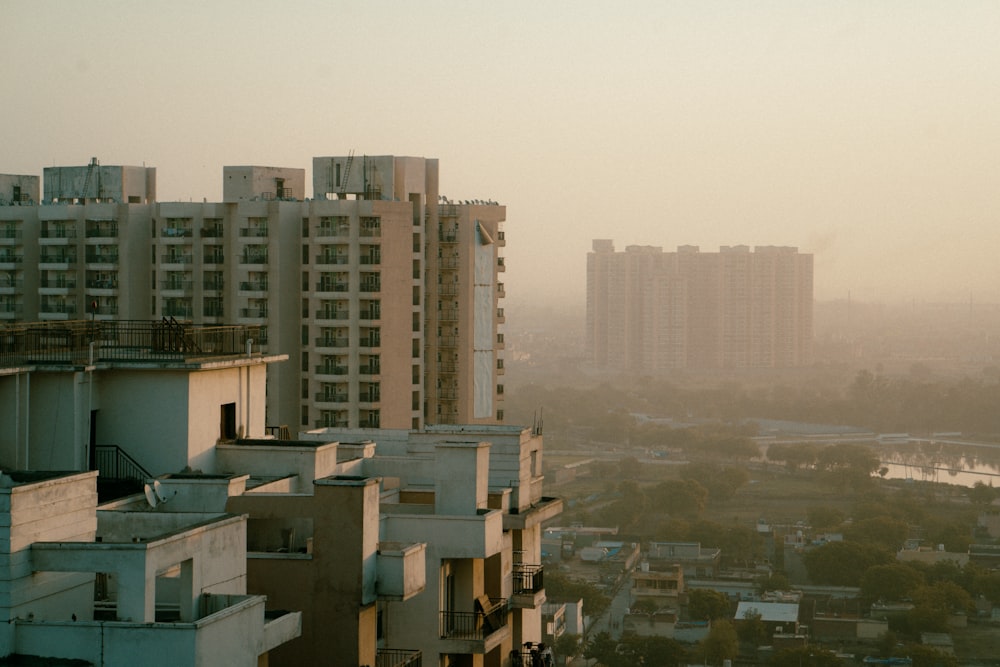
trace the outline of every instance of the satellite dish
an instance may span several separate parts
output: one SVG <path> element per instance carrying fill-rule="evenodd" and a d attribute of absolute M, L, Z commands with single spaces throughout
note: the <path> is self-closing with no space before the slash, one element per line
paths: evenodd
<path fill-rule="evenodd" d="M 164 490 L 159 480 L 154 480 L 152 488 L 153 494 L 159 503 L 164 503 L 166 502 L 176 495 L 176 490 L 171 491 L 169 494 Z"/>
<path fill-rule="evenodd" d="M 151 508 L 155 508 L 158 503 L 158 499 L 155 493 L 153 488 L 148 483 L 144 485 L 144 492 L 147 502 Z"/>

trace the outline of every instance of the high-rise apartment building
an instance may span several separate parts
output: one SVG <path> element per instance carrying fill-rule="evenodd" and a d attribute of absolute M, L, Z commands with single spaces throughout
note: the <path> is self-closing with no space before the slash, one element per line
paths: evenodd
<path fill-rule="evenodd" d="M 680 246 L 676 252 L 664 253 L 660 247 L 630 246 L 617 253 L 611 240 L 595 240 L 587 264 L 587 298 L 586 347 L 593 364 L 608 369 L 653 371 L 680 368 L 784 368 L 810 364 L 812 343 L 813 269 L 812 256 L 788 247 L 723 246 L 718 253 L 701 253 L 697 246 Z"/>
<path fill-rule="evenodd" d="M 155 168 L 98 165 L 45 168 L 43 205 L 37 204 L 37 177 L 0 176 L 0 185 L 12 191 L 0 204 L 0 324 L 40 320 L 172 318 L 201 325 L 228 323 L 259 325 L 264 348 L 287 350 L 289 362 L 272 369 L 268 379 L 268 422 L 296 428 L 421 428 L 426 424 L 493 424 L 503 421 L 503 285 L 504 207 L 491 202 L 451 202 L 438 194 L 438 160 L 413 157 L 348 155 L 313 159 L 313 199 L 304 199 L 305 170 L 262 166 L 224 167 L 224 202 L 155 202 Z"/>

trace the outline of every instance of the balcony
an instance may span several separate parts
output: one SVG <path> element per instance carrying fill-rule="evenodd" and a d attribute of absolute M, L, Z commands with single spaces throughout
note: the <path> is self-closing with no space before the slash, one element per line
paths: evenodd
<path fill-rule="evenodd" d="M 497 258 L 497 268 L 499 272 L 504 272 L 506 268 L 505 265 L 504 257 L 501 256 Z"/>
<path fill-rule="evenodd" d="M 23 254 L 17 254 L 7 251 L 9 252 L 0 252 L 0 265 L 8 264 L 12 265 L 15 264 L 19 264 L 23 262 Z M 7 268 L 13 268 L 12 266 Z"/>
<path fill-rule="evenodd" d="M 262 319 L 267 318 L 268 314 L 267 306 L 257 306 L 255 307 L 243 308 L 239 310 L 241 318 L 251 318 Z"/>
<path fill-rule="evenodd" d="M 203 282 L 203 289 L 208 290 L 216 291 L 224 289 L 224 280 L 221 278 L 206 278 Z"/>
<path fill-rule="evenodd" d="M 103 221 L 99 222 L 95 221 L 88 221 L 86 225 L 86 229 L 85 233 L 87 238 L 116 238 L 119 234 L 118 226 L 116 222 L 111 222 Z"/>
<path fill-rule="evenodd" d="M 513 588 L 512 607 L 520 609 L 531 609 L 540 607 L 545 600 L 543 576 L 543 565 L 515 563 L 513 571 Z"/>
<path fill-rule="evenodd" d="M 165 281 L 160 281 L 160 290 L 165 291 L 191 291 L 193 283 L 191 280 L 167 280 Z"/>
<path fill-rule="evenodd" d="M 349 284 L 345 281 L 323 281 L 316 283 L 316 292 L 347 292 L 349 289 Z"/>
<path fill-rule="evenodd" d="M 93 263 L 114 264 L 119 262 L 119 254 L 117 250 L 113 251 L 108 251 L 100 252 L 88 250 L 85 254 L 85 261 L 88 263 Z"/>
<path fill-rule="evenodd" d="M 349 312 L 346 310 L 317 310 L 315 313 L 315 319 L 322 320 L 347 320 L 349 316 Z"/>
<path fill-rule="evenodd" d="M 319 265 L 344 265 L 348 264 L 348 259 L 347 255 L 337 254 L 320 254 L 316 256 L 315 263 Z"/>
<path fill-rule="evenodd" d="M 67 266 L 76 263 L 76 253 L 62 252 L 43 251 L 40 255 L 39 264 L 46 264 L 63 265 Z M 0 255 L 0 263 L 3 263 L 4 260 L 2 255 Z"/>
<path fill-rule="evenodd" d="M 345 227 L 325 226 L 321 225 L 315 227 L 315 236 L 318 238 L 349 238 L 349 228 Z"/>
<path fill-rule="evenodd" d="M 257 227 L 245 227 L 239 229 L 239 237 L 260 238 L 265 238 L 269 235 L 269 230 L 267 226 L 261 226 Z"/>
<path fill-rule="evenodd" d="M 193 257 L 189 254 L 166 254 L 161 256 L 161 264 L 189 264 L 193 263 Z"/>
<path fill-rule="evenodd" d="M 314 396 L 315 402 L 324 403 L 345 403 L 349 402 L 349 397 L 347 393 L 325 392 L 316 392 Z"/>
<path fill-rule="evenodd" d="M 505 599 L 497 599 L 481 596 L 474 601 L 475 611 L 468 612 L 440 611 L 440 635 L 442 639 L 456 641 L 457 645 L 448 647 L 447 653 L 461 653 L 484 654 L 496 647 L 505 639 L 509 637 L 511 632 L 509 625 L 509 602 Z"/>
<path fill-rule="evenodd" d="M 348 366 L 329 364 L 315 366 L 315 374 L 322 375 L 342 376 L 348 374 Z"/>
<path fill-rule="evenodd" d="M 22 231 L 16 227 L 9 226 L 5 227 L 0 227 L 0 241 L 7 240 L 16 240 L 22 238 Z"/>
<path fill-rule="evenodd" d="M 359 314 L 360 320 L 376 320 L 380 319 L 380 308 L 371 308 L 369 309 L 362 309 Z"/>
<path fill-rule="evenodd" d="M 203 226 L 200 231 L 201 238 L 222 238 L 224 234 L 224 228 L 220 225 Z"/>
<path fill-rule="evenodd" d="M 440 230 L 439 233 L 439 242 L 452 244 L 457 242 L 457 232 L 454 230 Z"/>
<path fill-rule="evenodd" d="M 75 227 L 67 226 L 54 226 L 41 229 L 39 236 L 40 239 L 75 239 L 77 235 Z"/>
<path fill-rule="evenodd" d="M 44 316 L 45 315 L 55 314 L 60 315 L 74 315 L 77 311 L 76 305 L 73 303 L 46 303 L 42 302 L 40 310 L 40 315 Z"/>
<path fill-rule="evenodd" d="M 452 270 L 459 268 L 459 259 L 456 257 L 450 257 L 448 258 L 439 258 L 438 262 L 441 269 Z"/>
<path fill-rule="evenodd" d="M 172 238 L 189 238 L 193 236 L 193 232 L 191 227 L 183 226 L 167 226 L 160 229 L 162 239 L 163 238 L 169 239 Z"/>
<path fill-rule="evenodd" d="M 315 340 L 315 347 L 349 347 L 349 339 L 346 337 L 334 337 L 317 337 Z"/>
<path fill-rule="evenodd" d="M 241 291 L 262 292 L 266 292 L 268 289 L 268 285 L 267 281 L 245 281 L 240 283 L 239 288 Z"/>
<path fill-rule="evenodd" d="M 424 591 L 426 586 L 426 544 L 422 543 L 403 544 L 385 541 L 379 544 L 376 562 L 377 575 L 376 580 L 376 592 L 380 600 L 397 601 L 405 601 Z"/>
<path fill-rule="evenodd" d="M 459 290 L 458 285 L 453 283 L 454 284 L 438 284 L 438 294 L 444 296 L 453 296 L 458 294 Z"/>
<path fill-rule="evenodd" d="M 438 337 L 437 341 L 438 347 L 443 348 L 453 348 L 457 347 L 458 341 L 458 336 L 442 336 Z"/>
<path fill-rule="evenodd" d="M 378 649 L 376 657 L 375 667 L 422 667 L 422 654 L 420 650 L 397 649 Z"/>
<path fill-rule="evenodd" d="M 224 253 L 220 252 L 211 252 L 213 253 L 206 252 L 203 256 L 203 260 L 204 264 L 224 264 Z"/>
<path fill-rule="evenodd" d="M 437 370 L 439 374 L 453 374 L 457 373 L 458 369 L 457 368 L 458 364 L 455 362 L 437 362 Z"/>
<path fill-rule="evenodd" d="M 438 317 L 439 321 L 444 322 L 453 322 L 458 320 L 458 309 L 454 308 L 446 308 L 438 311 Z"/>
<path fill-rule="evenodd" d="M 266 249 L 252 246 L 248 246 L 245 250 L 241 257 L 240 264 L 268 264 L 268 253 Z"/>
<path fill-rule="evenodd" d="M 380 363 L 370 363 L 359 366 L 359 373 L 363 375 L 376 375 L 380 374 Z M 378 392 L 374 392 L 373 397 L 368 397 L 368 401 L 379 401 Z M 365 401 L 365 396 L 360 399 Z"/>
<path fill-rule="evenodd" d="M 43 289 L 76 289 L 77 285 L 77 281 L 76 277 L 61 276 L 56 278 L 43 278 L 40 280 L 39 287 Z"/>
<path fill-rule="evenodd" d="M 107 290 L 118 289 L 118 281 L 117 277 L 88 277 L 86 281 L 86 287 L 89 289 L 102 289 Z"/>

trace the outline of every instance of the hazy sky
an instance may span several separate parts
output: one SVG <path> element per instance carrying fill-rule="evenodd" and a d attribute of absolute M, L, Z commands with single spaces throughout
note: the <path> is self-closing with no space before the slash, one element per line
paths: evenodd
<path fill-rule="evenodd" d="M 619 250 L 631 244 L 664 246 L 791 245 L 815 254 L 816 297 L 827 298 L 1000 301 L 1000 3 L 971 1 L 606 2 L 424 2 L 78 1 L 0 0 L 4 28 L 0 46 L 0 172 L 37 174 L 50 165 L 83 165 L 94 155 L 104 163 L 156 166 L 160 200 L 221 200 L 222 165 L 251 164 L 305 168 L 309 184 L 313 155 L 364 154 L 417 155 L 441 159 L 442 193 L 458 199 L 495 199 L 507 205 L 508 298 L 564 298 L 583 303 L 586 260 L 592 238 L 613 238 Z"/>

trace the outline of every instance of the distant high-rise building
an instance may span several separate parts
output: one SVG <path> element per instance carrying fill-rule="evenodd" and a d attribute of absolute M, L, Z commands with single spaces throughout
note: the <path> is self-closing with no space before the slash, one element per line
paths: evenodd
<path fill-rule="evenodd" d="M 679 246 L 676 252 L 664 253 L 660 247 L 630 246 L 617 253 L 611 240 L 595 240 L 587 264 L 587 301 L 586 346 L 589 357 L 600 368 L 635 371 L 653 371 L 680 368 L 782 368 L 810 364 L 813 329 L 813 257 L 790 247 L 757 246 L 752 253 L 748 246 L 721 247 L 719 253 L 701 253 L 696 246 Z"/>
<path fill-rule="evenodd" d="M 0 323 L 84 319 L 92 320 L 169 318 L 201 325 L 231 323 L 259 325 L 264 348 L 287 351 L 289 362 L 273 366 L 268 378 L 268 423 L 296 428 L 422 428 L 428 424 L 495 424 L 503 421 L 503 259 L 505 206 L 483 201 L 452 202 L 438 194 L 438 160 L 417 157 L 351 156 L 314 158 L 312 200 L 304 199 L 305 173 L 302 169 L 254 166 L 224 167 L 224 202 L 155 202 L 155 168 L 100 165 L 96 159 L 86 166 L 45 168 L 43 205 L 39 205 L 37 177 L 0 175 L 5 194 L 0 206 Z"/>

